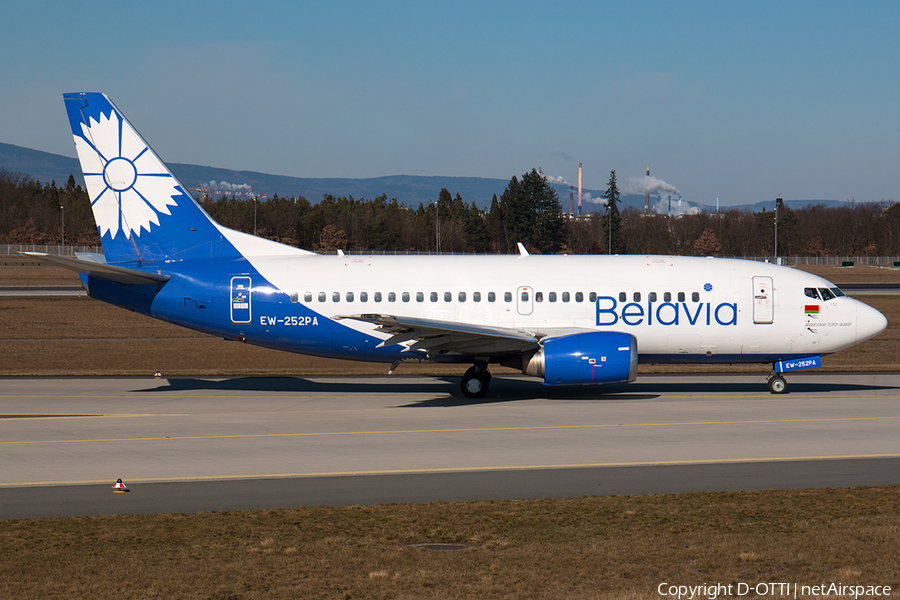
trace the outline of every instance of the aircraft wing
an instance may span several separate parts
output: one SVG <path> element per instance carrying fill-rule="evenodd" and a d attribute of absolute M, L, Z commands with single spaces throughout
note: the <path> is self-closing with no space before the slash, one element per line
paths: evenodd
<path fill-rule="evenodd" d="M 525 331 L 506 328 L 438 320 L 378 314 L 361 314 L 357 315 L 337 315 L 334 319 L 350 319 L 379 325 L 377 331 L 388 333 L 392 336 L 381 343 L 379 347 L 415 340 L 408 350 L 425 350 L 430 355 L 451 353 L 475 356 L 507 355 L 520 353 L 538 348 L 541 335 Z"/>
<path fill-rule="evenodd" d="M 20 254 L 29 256 L 57 264 L 65 268 L 81 273 L 92 275 L 99 278 L 127 284 L 159 284 L 168 281 L 170 277 L 166 275 L 147 273 L 142 271 L 91 261 L 33 252 L 20 252 Z"/>

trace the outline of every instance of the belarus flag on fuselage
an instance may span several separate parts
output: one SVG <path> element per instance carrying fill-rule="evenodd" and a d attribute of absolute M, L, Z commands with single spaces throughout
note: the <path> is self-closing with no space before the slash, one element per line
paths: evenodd
<path fill-rule="evenodd" d="M 805 314 L 818 314 L 819 312 L 819 305 L 805 305 Z"/>

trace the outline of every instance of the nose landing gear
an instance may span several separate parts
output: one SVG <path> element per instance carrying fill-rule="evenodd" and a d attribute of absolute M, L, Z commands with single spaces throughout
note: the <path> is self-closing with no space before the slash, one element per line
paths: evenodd
<path fill-rule="evenodd" d="M 786 393 L 787 387 L 787 383 L 782 374 L 773 372 L 768 379 L 768 387 L 770 392 L 774 394 L 781 394 Z"/>

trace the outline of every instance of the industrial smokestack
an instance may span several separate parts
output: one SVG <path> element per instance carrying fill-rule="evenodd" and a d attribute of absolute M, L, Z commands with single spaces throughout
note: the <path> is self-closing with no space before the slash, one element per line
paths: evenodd
<path fill-rule="evenodd" d="M 650 206 L 649 201 L 650 197 L 649 190 L 645 195 L 645 214 L 649 214 L 650 210 Z M 646 172 L 646 176 L 649 177 L 650 175 L 649 163 L 647 166 Z"/>
<path fill-rule="evenodd" d="M 570 186 L 570 214 L 574 214 L 574 186 Z"/>
<path fill-rule="evenodd" d="M 578 210 L 579 214 L 581 213 L 582 201 L 582 164 L 583 163 L 579 162 L 578 179 Z"/>

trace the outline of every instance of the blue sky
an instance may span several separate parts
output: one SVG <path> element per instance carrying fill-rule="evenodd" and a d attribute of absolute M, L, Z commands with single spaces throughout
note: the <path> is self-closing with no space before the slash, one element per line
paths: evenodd
<path fill-rule="evenodd" d="M 728 205 L 775 199 L 895 200 L 900 159 L 900 2 L 773 2 L 440 2 L 147 2 L 37 1 L 3 3 L 0 13 L 5 32 L 0 39 L 0 142 L 75 156 L 60 94 L 71 91 L 106 92 L 164 160 L 303 177 L 370 177 L 401 174 L 508 178 L 534 169 L 576 183 L 578 161 L 584 164 L 584 187 L 603 190 L 613 168 L 622 184 L 642 175 L 648 162 L 654 175 L 677 187 L 687 201 Z"/>

